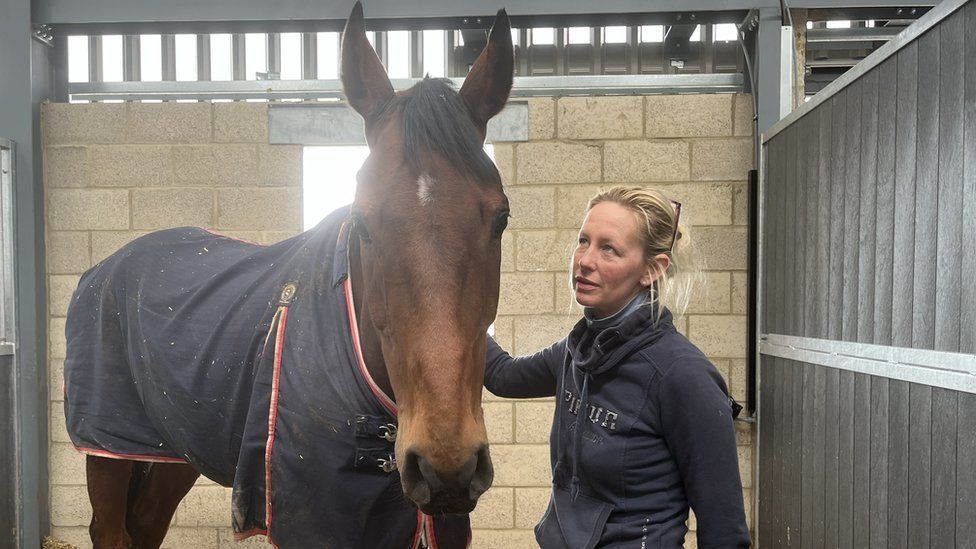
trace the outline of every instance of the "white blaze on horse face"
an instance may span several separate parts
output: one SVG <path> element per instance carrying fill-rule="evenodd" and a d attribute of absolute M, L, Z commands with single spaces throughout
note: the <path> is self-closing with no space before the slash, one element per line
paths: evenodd
<path fill-rule="evenodd" d="M 418 179 L 418 197 L 422 206 L 428 206 L 432 201 L 432 188 L 434 184 L 434 179 L 426 172 L 420 175 Z"/>

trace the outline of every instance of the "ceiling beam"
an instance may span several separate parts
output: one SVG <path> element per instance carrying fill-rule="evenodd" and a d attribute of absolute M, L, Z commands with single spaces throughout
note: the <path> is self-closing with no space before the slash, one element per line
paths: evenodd
<path fill-rule="evenodd" d="M 347 17 L 353 4 L 352 0 L 326 2 L 307 0 L 279 0 L 275 2 L 260 0 L 157 0 L 153 2 L 133 2 L 129 0 L 36 0 L 32 3 L 34 23 L 39 24 L 99 24 L 167 22 L 215 22 L 228 20 L 269 22 L 276 21 L 341 21 Z M 372 19 L 439 19 L 447 16 L 474 19 L 481 17 L 489 21 L 498 9 L 509 6 L 513 17 L 576 16 L 663 13 L 748 10 L 754 8 L 780 8 L 779 0 L 606 0 L 596 5 L 590 0 L 538 0 L 515 7 L 507 0 L 427 0 L 423 1 L 371 0 L 365 4 L 366 16 Z M 792 0 L 789 5 L 795 8 L 831 8 L 849 6 L 852 0 Z M 938 3 L 901 0 L 855 0 L 859 7 L 917 6 Z"/>

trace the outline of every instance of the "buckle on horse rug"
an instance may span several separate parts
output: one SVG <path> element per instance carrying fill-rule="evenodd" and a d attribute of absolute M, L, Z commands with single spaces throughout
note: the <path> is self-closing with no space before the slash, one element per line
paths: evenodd
<path fill-rule="evenodd" d="M 375 466 L 385 473 L 391 473 L 397 469 L 397 463 L 395 455 L 391 451 L 384 449 L 364 449 L 360 448 L 356 450 L 355 465 L 358 468 Z"/>
<path fill-rule="evenodd" d="M 355 436 L 363 438 L 368 438 L 377 437 L 391 443 L 395 442 L 397 437 L 397 424 L 387 422 L 384 418 L 376 416 L 370 416 L 362 414 L 355 415 Z"/>

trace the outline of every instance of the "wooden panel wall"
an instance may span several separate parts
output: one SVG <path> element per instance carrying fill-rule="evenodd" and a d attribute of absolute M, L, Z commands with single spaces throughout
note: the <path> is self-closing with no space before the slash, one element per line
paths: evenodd
<path fill-rule="evenodd" d="M 976 2 L 971 2 L 766 142 L 763 329 L 766 333 L 976 354 Z M 761 547 L 885 547 L 976 547 L 976 395 L 764 355 L 761 360 L 758 536 Z"/>
<path fill-rule="evenodd" d="M 764 332 L 976 354 L 976 290 L 971 278 L 976 275 L 976 156 L 976 5 L 970 3 L 766 142 L 766 159 Z"/>
<path fill-rule="evenodd" d="M 968 548 L 976 538 L 976 394 L 958 392 L 767 356 L 760 367 L 765 389 L 760 395 L 763 418 L 760 424 L 759 538 L 761 547 L 835 547 Z"/>

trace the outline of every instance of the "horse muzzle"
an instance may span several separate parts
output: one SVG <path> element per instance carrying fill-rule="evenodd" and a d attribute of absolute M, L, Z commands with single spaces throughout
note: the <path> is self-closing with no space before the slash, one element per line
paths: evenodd
<path fill-rule="evenodd" d="M 423 513 L 430 515 L 455 514 L 466 514 L 473 510 L 480 496 L 491 486 L 493 478 L 493 469 L 487 445 L 482 443 L 457 471 L 438 471 L 420 451 L 413 449 L 406 451 L 404 463 L 400 470 L 404 494 L 418 506 Z"/>

